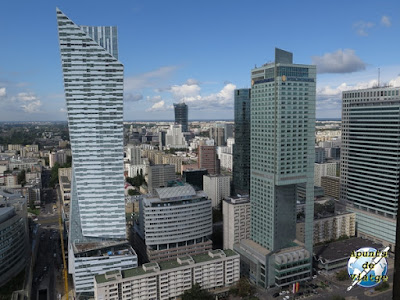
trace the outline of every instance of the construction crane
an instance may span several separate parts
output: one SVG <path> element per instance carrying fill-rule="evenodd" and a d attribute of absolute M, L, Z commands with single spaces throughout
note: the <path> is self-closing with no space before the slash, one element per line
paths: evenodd
<path fill-rule="evenodd" d="M 63 230 L 61 210 L 61 201 L 60 197 L 58 197 L 60 201 L 59 200 L 60 205 L 59 214 L 59 227 L 60 235 L 61 247 L 63 263 L 63 273 L 64 283 L 65 289 L 66 299 L 69 299 L 68 284 L 68 277 L 66 261 L 65 256 L 64 245 L 64 241 L 63 237 L 64 235 Z M 58 192 L 58 185 L 56 188 L 57 195 L 59 195 Z"/>

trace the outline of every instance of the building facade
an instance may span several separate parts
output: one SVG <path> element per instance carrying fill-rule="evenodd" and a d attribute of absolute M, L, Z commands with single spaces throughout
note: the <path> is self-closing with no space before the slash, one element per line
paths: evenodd
<path fill-rule="evenodd" d="M 326 196 L 328 196 L 332 197 L 336 199 L 339 199 L 340 195 L 340 177 L 330 176 L 322 176 L 321 179 L 321 186 L 323 189 Z"/>
<path fill-rule="evenodd" d="M 250 183 L 251 223 L 251 242 L 240 243 L 236 249 L 244 257 L 243 262 L 248 264 L 245 268 L 251 280 L 264 287 L 284 286 L 310 278 L 313 241 L 313 197 L 315 149 L 315 109 L 316 67 L 311 65 L 293 64 L 293 57 L 292 53 L 275 48 L 275 62 L 266 64 L 251 71 L 252 86 L 251 91 L 251 141 L 250 162 L 251 168 Z M 296 184 L 305 184 L 306 195 L 305 200 L 305 244 L 296 240 Z M 299 266 L 296 270 L 290 269 L 294 264 Z"/>
<path fill-rule="evenodd" d="M 149 166 L 148 169 L 148 181 L 147 179 L 148 191 L 150 193 L 155 193 L 157 188 L 163 187 L 167 187 L 169 181 L 173 181 L 176 177 L 175 172 L 175 166 L 173 165 L 161 164 L 159 165 Z"/>
<path fill-rule="evenodd" d="M 188 106 L 184 103 L 178 103 L 176 104 L 174 103 L 175 123 L 182 126 L 182 132 L 187 132 L 189 131 L 188 122 Z"/>
<path fill-rule="evenodd" d="M 249 193 L 250 189 L 250 125 L 251 89 L 238 89 L 234 91 L 234 99 L 235 139 L 235 143 L 233 146 L 233 183 L 235 191 L 240 192 Z"/>
<path fill-rule="evenodd" d="M 376 88 L 346 91 L 342 93 L 342 140 L 340 173 L 341 181 L 340 199 L 348 203 L 348 210 L 356 213 L 357 235 L 368 238 L 389 247 L 394 250 L 396 231 L 396 218 L 399 198 L 400 154 L 400 125 L 398 121 L 400 117 L 400 88 L 380 87 Z"/>
<path fill-rule="evenodd" d="M 185 256 L 172 260 L 164 262 L 144 264 L 141 268 L 115 272 L 109 272 L 103 275 L 96 276 L 96 281 L 95 300 L 110 300 L 119 299 L 134 300 L 138 299 L 147 300 L 162 300 L 177 299 L 187 290 L 191 288 L 193 284 L 198 283 L 202 288 L 210 291 L 234 285 L 240 279 L 240 262 L 239 255 L 231 250 L 213 250 L 201 255 Z M 123 294 L 123 298 L 118 297 Z"/>
<path fill-rule="evenodd" d="M 202 168 L 207 169 L 208 173 L 211 174 L 219 174 L 220 172 L 220 162 L 218 158 L 217 159 L 216 147 L 214 146 L 210 146 L 200 145 L 198 149 L 198 168 Z"/>
<path fill-rule="evenodd" d="M 183 134 L 183 129 L 182 125 L 170 125 L 170 127 L 167 131 L 165 140 L 166 140 L 165 145 L 168 149 L 175 148 L 182 149 L 187 147 L 187 144 L 185 138 Z"/>
<path fill-rule="evenodd" d="M 217 209 L 220 205 L 222 200 L 226 197 L 230 196 L 230 176 L 218 175 L 203 175 L 203 190 L 212 201 L 212 207 Z"/>
<path fill-rule="evenodd" d="M 141 151 L 142 151 L 140 146 L 128 145 L 126 149 L 126 157 L 131 165 L 142 165 L 143 163 L 141 155 Z"/>
<path fill-rule="evenodd" d="M 206 252 L 211 249 L 212 243 L 209 238 L 212 233 L 212 221 L 211 200 L 207 199 L 207 195 L 202 191 L 196 191 L 188 184 L 184 185 L 157 189 L 153 197 L 149 195 L 141 199 L 140 204 L 140 211 L 137 249 L 141 249 L 141 255 L 148 261 L 164 261 L 184 255 L 193 255 Z"/>
<path fill-rule="evenodd" d="M 113 27 L 78 26 L 67 17 L 64 13 L 57 9 L 57 20 L 68 122 L 73 162 L 72 166 L 69 241 L 68 249 L 69 269 L 73 276 L 76 292 L 92 294 L 94 285 L 93 277 L 90 282 L 84 281 L 80 282 L 81 278 L 75 272 L 78 268 L 79 262 L 85 247 L 77 247 L 78 244 L 96 245 L 100 252 L 111 243 L 125 241 L 126 233 L 123 162 L 123 65 L 118 59 L 117 28 Z M 133 251 L 123 256 L 116 256 L 116 260 L 131 259 L 124 267 L 134 267 L 137 263 L 137 257 Z M 103 256 L 96 256 L 97 251 L 92 251 L 93 258 L 101 264 L 95 268 L 96 272 L 104 272 L 111 267 L 101 263 Z M 119 264 L 115 263 L 115 269 L 124 268 Z"/>
<path fill-rule="evenodd" d="M 250 239 L 250 201 L 248 196 L 242 196 L 240 197 L 227 197 L 222 201 L 223 205 L 222 209 L 223 213 L 223 249 L 233 249 L 233 245 L 240 242 L 241 240 Z"/>
<path fill-rule="evenodd" d="M 339 162 L 329 162 L 325 163 L 315 163 L 314 166 L 314 185 L 320 187 L 321 185 L 321 177 L 324 176 L 336 176 L 338 168 L 339 168 Z"/>

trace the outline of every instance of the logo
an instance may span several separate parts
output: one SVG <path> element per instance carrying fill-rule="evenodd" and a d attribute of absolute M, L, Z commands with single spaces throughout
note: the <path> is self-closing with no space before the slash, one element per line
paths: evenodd
<path fill-rule="evenodd" d="M 382 282 L 388 280 L 387 271 L 388 273 L 388 264 L 386 258 L 388 254 L 389 247 L 388 247 L 381 251 L 374 248 L 366 247 L 365 248 L 361 248 L 356 251 L 352 251 L 350 258 L 348 262 L 348 273 L 351 278 L 353 282 L 351 286 L 348 287 L 348 291 L 352 289 L 356 284 L 362 287 L 369 288 L 376 286 Z"/>

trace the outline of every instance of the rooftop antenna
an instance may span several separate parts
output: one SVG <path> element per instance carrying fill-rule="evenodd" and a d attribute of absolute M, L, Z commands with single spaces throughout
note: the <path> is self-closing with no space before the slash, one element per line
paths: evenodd
<path fill-rule="evenodd" d="M 378 68 L 378 87 L 380 87 L 380 68 Z"/>

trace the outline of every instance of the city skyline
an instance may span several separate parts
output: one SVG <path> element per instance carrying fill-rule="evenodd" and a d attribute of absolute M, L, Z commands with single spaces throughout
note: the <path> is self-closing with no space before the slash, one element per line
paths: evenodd
<path fill-rule="evenodd" d="M 160 2 L 127 4 L 123 6 L 92 5 L 88 3 L 79 3 L 80 10 L 76 9 L 76 1 L 59 5 L 68 14 L 75 14 L 77 22 L 97 25 L 107 18 L 107 23 L 118 26 L 124 41 L 120 46 L 119 52 L 125 67 L 125 111 L 124 120 L 174 120 L 173 104 L 184 100 L 189 107 L 191 119 L 233 119 L 233 92 L 235 88 L 250 88 L 250 79 L 246 71 L 255 65 L 273 60 L 266 49 L 277 47 L 295 52 L 294 62 L 301 62 L 317 65 L 318 75 L 317 98 L 317 118 L 340 118 L 341 91 L 369 87 L 377 83 L 378 68 L 381 68 L 381 83 L 392 83 L 395 87 L 400 85 L 399 71 L 400 63 L 395 51 L 398 42 L 392 38 L 399 28 L 400 23 L 393 13 L 400 4 L 394 1 L 387 1 L 382 4 L 365 3 L 361 6 L 354 3 L 346 3 L 346 10 L 340 3 L 319 5 L 314 3 L 292 3 L 293 10 L 285 12 L 286 16 L 283 20 L 280 14 L 268 14 L 266 26 L 276 26 L 276 33 L 272 33 L 265 40 L 255 28 L 268 10 L 279 11 L 282 7 L 275 3 L 271 7 L 258 1 L 239 7 L 229 2 L 193 4 L 165 3 Z M 0 60 L 0 119 L 6 121 L 20 120 L 35 121 L 66 120 L 64 100 L 57 51 L 57 35 L 54 29 L 55 19 L 53 13 L 57 3 L 44 1 L 36 4 L 27 2 L 21 11 L 20 3 L 4 2 L 0 14 L 0 28 L 7 28 L 3 35 L 7 46 L 2 50 L 4 54 Z M 305 19 L 294 13 L 298 5 L 315 12 L 313 18 Z M 257 40 L 258 49 L 247 49 L 247 43 L 238 43 L 238 35 L 247 37 L 248 43 Z M 301 43 L 302 38 L 307 38 L 308 43 Z M 192 15 L 199 15 L 198 19 L 192 19 Z M 341 23 L 335 21 L 340 14 Z M 306 36 L 296 33 L 307 32 Z M 5 24 L 17 24 L 12 27 Z M 394 47 L 386 47 L 388 43 Z"/>

